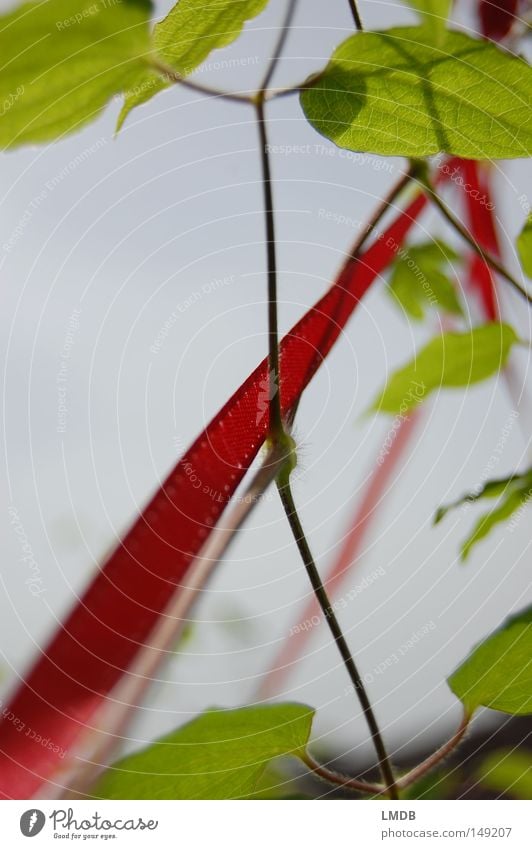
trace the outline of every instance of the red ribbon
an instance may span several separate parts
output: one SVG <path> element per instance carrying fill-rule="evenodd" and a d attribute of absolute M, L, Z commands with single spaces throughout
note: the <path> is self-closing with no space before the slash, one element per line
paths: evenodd
<path fill-rule="evenodd" d="M 184 580 L 192 563 L 266 438 L 269 412 L 260 415 L 269 366 L 266 359 L 247 379 L 188 450 L 102 568 L 78 604 L 41 655 L 4 714 L 0 730 L 0 797 L 28 799 L 53 777 L 107 695 L 127 671 L 140 648 L 149 643 L 151 630 Z M 333 286 L 283 339 L 280 354 L 282 414 L 288 415 L 343 329 L 346 321 L 374 280 L 386 269 L 425 205 L 426 197 L 419 195 L 358 260 L 347 260 Z M 17 729 L 22 722 L 31 735 Z M 47 741 L 46 746 L 37 741 L 36 735 Z"/>

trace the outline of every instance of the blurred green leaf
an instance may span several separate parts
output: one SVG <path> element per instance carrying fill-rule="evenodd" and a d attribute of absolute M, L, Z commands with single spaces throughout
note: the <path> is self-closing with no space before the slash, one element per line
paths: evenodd
<path fill-rule="evenodd" d="M 432 391 L 443 388 L 466 387 L 498 373 L 505 365 L 512 347 L 518 340 L 514 330 L 508 325 L 493 322 L 463 333 L 447 332 L 433 339 L 406 365 L 393 374 L 372 406 L 372 410 L 393 414 L 404 414 L 418 403 L 425 400 Z"/>
<path fill-rule="evenodd" d="M 227 46 L 238 38 L 245 23 L 263 11 L 269 0 L 208 0 L 179 0 L 164 19 L 155 25 L 153 32 L 153 62 L 162 64 L 159 70 L 149 70 L 134 88 L 126 94 L 124 106 L 119 117 L 117 128 L 119 130 L 132 109 L 148 101 L 156 94 L 172 83 L 165 76 L 164 65 L 184 78 L 201 65 L 213 50 Z"/>
<path fill-rule="evenodd" d="M 452 249 L 439 240 L 401 249 L 394 263 L 388 289 L 391 296 L 410 317 L 416 320 L 423 320 L 428 307 L 432 306 L 455 315 L 462 315 L 462 309 L 453 283 L 443 271 L 449 262 L 458 260 L 458 256 Z"/>
<path fill-rule="evenodd" d="M 105 0 L 46 0 L 25 4 L 0 17 L 0 52 L 2 67 L 0 78 L 0 147 L 9 148 L 32 142 L 41 142 L 58 138 L 81 127 L 96 117 L 113 96 L 132 86 L 143 72 L 143 59 L 149 47 L 149 18 L 152 4 L 146 0 L 123 0 L 119 3 L 109 3 Z"/>
<path fill-rule="evenodd" d="M 310 799 L 311 797 L 301 792 L 300 783 L 297 777 L 290 776 L 280 770 L 277 766 L 268 766 L 264 771 L 258 781 L 254 791 L 249 798 L 255 800 L 295 800 Z"/>
<path fill-rule="evenodd" d="M 532 277 L 532 213 L 529 213 L 528 217 L 523 229 L 517 239 L 517 246 L 520 259 L 523 268 L 528 277 Z"/>
<path fill-rule="evenodd" d="M 309 80 L 301 95 L 302 110 L 316 130 L 342 148 L 385 155 L 420 157 L 446 152 L 468 158 L 482 159 L 528 157 L 532 149 L 532 70 L 526 62 L 485 40 L 476 40 L 461 32 L 423 26 L 396 28 L 383 32 L 364 32 L 353 35 L 338 47 L 324 71 Z"/>
<path fill-rule="evenodd" d="M 477 646 L 469 656 L 448 680 L 450 688 L 461 701 L 470 714 L 482 706 L 514 715 L 532 714 L 532 606 L 507 620 L 502 627 Z"/>
<path fill-rule="evenodd" d="M 408 0 L 409 4 L 425 18 L 428 26 L 444 28 L 451 10 L 452 0 Z"/>
<path fill-rule="evenodd" d="M 266 766 L 275 758 L 286 755 L 300 755 L 306 749 L 315 710 L 303 705 L 287 703 L 230 710 L 209 710 L 181 728 L 152 744 L 147 749 L 118 761 L 105 774 L 93 792 L 96 797 L 123 799 L 233 799 L 249 797 L 253 794 Z"/>
<path fill-rule="evenodd" d="M 501 749 L 489 754 L 482 762 L 476 772 L 476 777 L 485 787 L 494 792 L 519 799 L 532 800 L 532 754 L 529 749 L 517 750 Z"/>
<path fill-rule="evenodd" d="M 451 504 L 440 507 L 435 516 L 435 524 L 442 520 L 449 511 L 467 503 L 473 503 L 481 499 L 497 499 L 497 504 L 479 518 L 472 531 L 461 547 L 461 554 L 463 561 L 467 558 L 475 545 L 487 536 L 492 529 L 505 521 L 528 504 L 532 498 L 532 469 L 522 474 L 515 474 L 503 479 L 488 481 L 478 492 L 469 493 Z"/>
<path fill-rule="evenodd" d="M 418 800 L 432 800 L 451 799 L 455 790 L 461 779 L 460 772 L 454 767 L 451 774 L 441 770 L 429 773 L 409 787 L 403 792 L 403 797 L 407 799 Z"/>
<path fill-rule="evenodd" d="M 511 483 L 522 476 L 515 474 L 504 478 L 491 480 L 484 483 L 481 488 L 474 492 L 469 492 L 455 501 L 448 504 L 440 506 L 436 512 L 434 519 L 434 524 L 438 524 L 449 512 L 457 508 L 466 504 L 470 504 L 482 499 L 491 499 L 496 498 L 505 493 Z"/>

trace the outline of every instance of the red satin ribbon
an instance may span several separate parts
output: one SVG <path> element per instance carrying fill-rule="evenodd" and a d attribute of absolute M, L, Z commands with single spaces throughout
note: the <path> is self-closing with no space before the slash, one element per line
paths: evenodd
<path fill-rule="evenodd" d="M 138 650 L 148 643 L 153 626 L 186 576 L 187 571 L 263 443 L 267 433 L 268 413 L 259 416 L 268 368 L 267 359 L 247 379 L 184 455 L 98 574 L 78 604 L 37 661 L 7 709 L 18 722 L 50 742 L 51 749 L 18 731 L 15 722 L 5 719 L 0 726 L 0 797 L 30 799 L 63 763 L 61 754 L 70 750 L 112 688 L 125 675 Z M 368 288 L 390 263 L 427 201 L 419 195 L 357 261 L 347 260 L 333 286 L 284 338 L 281 345 L 281 407 L 286 416 L 292 409 Z"/>

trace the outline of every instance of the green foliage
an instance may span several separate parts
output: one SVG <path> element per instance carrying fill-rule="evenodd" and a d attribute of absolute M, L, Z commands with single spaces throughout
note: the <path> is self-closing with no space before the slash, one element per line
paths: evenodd
<path fill-rule="evenodd" d="M 449 685 L 457 697 L 461 700 L 469 714 L 482 706 L 516 715 L 532 714 L 532 606 L 506 621 L 501 628 L 476 647 L 470 655 L 448 680 Z"/>
<path fill-rule="evenodd" d="M 269 0 L 211 0 L 207 4 L 202 0 L 180 0 L 164 19 L 155 26 L 153 34 L 153 45 L 158 54 L 184 77 L 200 65 L 214 49 L 224 47 L 230 44 L 239 36 L 246 21 L 258 15 L 265 7 Z"/>
<path fill-rule="evenodd" d="M 407 248 L 400 251 L 394 264 L 388 290 L 392 297 L 409 316 L 415 320 L 423 320 L 429 305 L 455 315 L 463 315 L 454 285 L 443 270 L 449 262 L 458 260 L 458 255 L 449 247 L 440 241 L 436 240 Z"/>
<path fill-rule="evenodd" d="M 532 800 L 532 753 L 526 749 L 521 750 L 501 749 L 489 754 L 482 762 L 476 773 L 476 778 L 489 790 L 519 799 Z"/>
<path fill-rule="evenodd" d="M 517 239 L 517 247 L 522 266 L 526 274 L 532 278 L 532 213 L 529 213 L 528 217 L 523 229 Z"/>
<path fill-rule="evenodd" d="M 451 799 L 461 779 L 461 773 L 454 767 L 452 772 L 448 773 L 442 770 L 431 772 L 424 776 L 404 791 L 403 797 L 407 799 L 418 800 L 432 800 Z"/>
<path fill-rule="evenodd" d="M 287 755 L 300 755 L 305 752 L 315 711 L 306 706 L 297 704 L 280 704 L 232 710 L 209 710 L 184 726 L 141 751 L 114 764 L 106 773 L 93 792 L 97 796 L 105 798 L 128 799 L 232 799 L 249 797 L 259 790 L 258 784 L 267 766 L 274 758 Z"/>
<path fill-rule="evenodd" d="M 462 560 L 466 559 L 475 545 L 487 536 L 492 529 L 508 519 L 519 510 L 528 504 L 532 497 L 532 469 L 524 473 L 486 482 L 478 492 L 467 494 L 451 504 L 440 507 L 435 516 L 435 523 L 440 522 L 449 511 L 467 503 L 472 503 L 481 499 L 497 499 L 496 505 L 488 512 L 482 515 L 476 523 L 472 532 L 462 545 L 461 552 Z"/>
<path fill-rule="evenodd" d="M 409 4 L 413 7 L 425 18 L 428 25 L 434 27 L 445 27 L 446 22 L 451 10 L 452 0 L 408 0 Z"/>
<path fill-rule="evenodd" d="M 306 116 L 317 131 L 343 148 L 386 155 L 421 157 L 443 152 L 478 159 L 527 157 L 532 148 L 532 69 L 523 59 L 510 55 L 486 40 L 476 40 L 462 33 L 423 26 L 391 29 L 387 31 L 358 33 L 347 39 L 337 48 L 325 70 L 310 81 L 300 98 Z"/>
<path fill-rule="evenodd" d="M 512 347 L 518 340 L 514 330 L 509 325 L 493 322 L 463 333 L 447 332 L 433 339 L 409 363 L 393 374 L 372 406 L 374 410 L 391 414 L 404 413 L 425 399 L 433 391 L 442 388 L 465 387 L 483 380 L 495 374 L 505 365 Z"/>
<path fill-rule="evenodd" d="M 204 0 L 179 0 L 166 17 L 154 27 L 152 43 L 154 62 L 160 62 L 163 66 L 158 70 L 149 70 L 134 88 L 127 93 L 123 109 L 119 117 L 118 130 L 132 109 L 146 102 L 171 83 L 164 72 L 164 65 L 184 78 L 202 64 L 213 49 L 225 47 L 238 38 L 246 21 L 258 15 L 267 5 L 268 0 L 211 0 L 206 4 Z"/>
<path fill-rule="evenodd" d="M 133 85 L 142 72 L 143 60 L 149 45 L 149 18 L 152 4 L 146 0 L 123 0 L 119 3 L 107 3 L 102 0 L 47 0 L 43 2 L 27 3 L 0 18 L 0 54 L 2 58 L 2 71 L 0 75 L 0 102 L 3 106 L 0 124 L 0 147 L 9 148 L 32 142 L 42 142 L 60 137 L 79 128 L 96 117 L 111 98 Z"/>

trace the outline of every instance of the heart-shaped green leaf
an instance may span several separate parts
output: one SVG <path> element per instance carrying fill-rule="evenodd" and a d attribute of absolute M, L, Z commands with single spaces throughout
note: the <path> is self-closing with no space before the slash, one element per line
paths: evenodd
<path fill-rule="evenodd" d="M 437 337 L 430 342 L 406 365 L 392 375 L 372 406 L 373 410 L 393 414 L 404 414 L 413 407 L 423 401 L 435 390 L 442 388 L 465 387 L 483 380 L 499 372 L 505 365 L 512 347 L 519 341 L 515 331 L 509 325 L 493 322 L 463 333 L 449 332 Z"/>
<path fill-rule="evenodd" d="M 476 492 L 467 494 L 451 504 L 440 507 L 436 513 L 435 523 L 439 523 L 449 511 L 465 504 L 469 504 L 482 499 L 496 500 L 496 504 L 486 513 L 481 516 L 475 525 L 472 532 L 463 543 L 461 549 L 461 556 L 463 560 L 467 559 L 473 547 L 488 535 L 493 528 L 511 518 L 514 514 L 522 512 L 532 499 L 532 469 L 522 474 L 515 474 L 503 479 L 488 481 Z M 517 515 L 510 525 L 511 531 L 517 523 Z"/>
<path fill-rule="evenodd" d="M 448 680 L 449 685 L 457 697 L 461 700 L 469 714 L 482 706 L 516 715 L 532 714 L 532 606 L 506 621 L 503 626 L 474 649 L 472 653 Z"/>
<path fill-rule="evenodd" d="M 116 763 L 109 769 L 93 792 L 98 797 L 122 799 L 234 799 L 248 797 L 253 794 L 266 766 L 276 757 L 288 755 L 299 756 L 305 752 L 315 711 L 307 706 L 296 704 L 278 704 L 232 710 L 209 710 L 176 731 L 157 741 L 144 750 Z"/>
<path fill-rule="evenodd" d="M 154 63 L 160 62 L 184 78 L 201 65 L 214 49 L 225 47 L 238 38 L 246 21 L 258 15 L 267 5 L 267 0 L 210 0 L 179 0 L 164 19 L 154 26 L 152 43 Z M 119 130 L 132 109 L 146 102 L 170 84 L 163 71 L 152 70 L 147 70 L 143 78 L 127 93 L 118 124 Z"/>
<path fill-rule="evenodd" d="M 457 260 L 458 256 L 452 249 L 439 240 L 408 247 L 398 251 L 398 257 L 393 267 L 388 289 L 394 300 L 406 314 L 415 320 L 422 320 L 428 308 L 432 307 L 454 315 L 462 315 L 462 311 L 455 287 L 444 270 L 450 261 Z"/>
<path fill-rule="evenodd" d="M 0 75 L 0 147 L 9 148 L 32 142 L 41 142 L 58 138 L 81 127 L 96 117 L 112 97 L 131 87 L 143 72 L 143 60 L 149 48 L 149 20 L 152 4 L 146 0 L 122 0 L 116 3 L 105 0 L 46 0 L 25 4 L 0 18 L 0 60 L 2 68 Z"/>
<path fill-rule="evenodd" d="M 309 82 L 301 96 L 301 103 L 306 116 L 317 131 L 343 148 L 386 155 L 421 157 L 443 152 L 476 159 L 528 157 L 532 149 L 532 69 L 524 60 L 500 49 L 491 42 L 473 39 L 462 32 L 422 27 L 393 28 L 387 31 L 358 33 L 344 41 L 336 50 L 324 71 Z"/>

